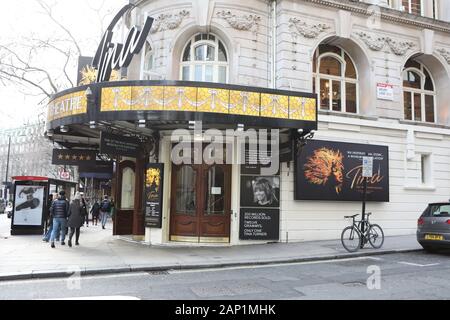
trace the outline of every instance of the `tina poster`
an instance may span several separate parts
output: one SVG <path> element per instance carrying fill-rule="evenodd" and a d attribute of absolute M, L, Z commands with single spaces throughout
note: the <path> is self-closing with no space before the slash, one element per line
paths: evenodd
<path fill-rule="evenodd" d="M 162 208 L 163 190 L 163 186 L 164 164 L 160 163 L 152 163 L 147 165 L 146 171 L 145 186 L 145 201 L 144 205 L 145 211 L 145 223 L 146 227 L 161 228 L 162 224 Z"/>
<path fill-rule="evenodd" d="M 389 170 L 388 147 L 375 145 L 363 144 L 343 143 L 327 141 L 313 140 L 297 152 L 295 164 L 295 200 L 302 200 L 356 201 L 362 201 L 363 191 L 362 160 L 364 156 L 373 156 L 373 177 L 368 179 L 366 200 L 376 202 L 389 202 Z"/>

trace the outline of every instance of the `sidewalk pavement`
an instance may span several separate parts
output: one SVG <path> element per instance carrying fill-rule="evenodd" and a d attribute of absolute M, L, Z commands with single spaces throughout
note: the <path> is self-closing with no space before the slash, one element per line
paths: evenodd
<path fill-rule="evenodd" d="M 67 277 L 76 272 L 87 275 L 125 272 L 154 271 L 224 267 L 232 266 L 329 260 L 422 250 L 414 235 L 391 237 L 386 237 L 383 247 L 379 249 L 366 248 L 354 253 L 349 253 L 342 247 L 340 240 L 320 241 L 296 243 L 278 243 L 236 246 L 210 246 L 194 247 L 187 245 L 172 245 L 150 246 L 145 244 L 128 241 L 122 237 L 112 236 L 112 224 L 108 224 L 104 231 L 100 225 L 81 228 L 80 246 L 68 247 L 66 237 L 66 246 L 61 246 L 57 241 L 55 249 L 50 248 L 50 244 L 43 242 L 41 236 L 11 236 L 9 230 L 10 220 L 4 215 L 0 215 L 0 281 L 37 278 Z"/>

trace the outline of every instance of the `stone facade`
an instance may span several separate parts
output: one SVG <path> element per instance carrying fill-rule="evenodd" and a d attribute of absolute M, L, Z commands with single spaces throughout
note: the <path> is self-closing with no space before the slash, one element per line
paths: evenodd
<path fill-rule="evenodd" d="M 417 218 L 429 202 L 446 201 L 450 196 L 450 22 L 412 15 L 387 7 L 387 1 L 378 0 L 365 2 L 325 0 L 280 0 L 275 2 L 258 0 L 238 1 L 221 1 L 200 0 L 192 1 L 135 1 L 140 9 L 133 18 L 137 20 L 145 14 L 153 16 L 158 23 L 148 38 L 154 57 L 154 71 L 161 79 L 180 80 L 180 63 L 183 49 L 190 38 L 197 33 L 212 33 L 222 40 L 227 49 L 229 68 L 228 83 L 309 92 L 313 91 L 313 55 L 320 44 L 327 43 L 344 49 L 354 62 L 358 75 L 358 113 L 354 114 L 330 111 L 319 111 L 319 130 L 314 137 L 327 140 L 389 146 L 390 170 L 390 203 L 369 203 L 368 210 L 374 213 L 373 220 L 382 225 L 387 236 L 415 233 Z M 281 241 L 299 241 L 338 238 L 346 222 L 342 216 L 361 212 L 361 203 L 343 203 L 300 201 L 293 201 L 293 165 L 283 164 L 281 190 Z M 436 93 L 436 123 L 425 123 L 404 120 L 403 81 L 402 72 L 406 63 L 412 56 L 430 71 Z M 394 100 L 390 101 L 377 99 L 376 83 L 388 83 L 394 86 Z M 143 54 L 134 60 L 128 71 L 129 79 L 141 79 L 145 60 Z M 421 155 L 429 155 L 431 162 L 426 185 L 421 180 Z M 450 8 L 445 0 L 438 1 L 439 15 L 444 20 L 450 20 Z M 155 230 L 147 231 L 147 241 L 164 242 L 165 236 Z M 232 243 L 239 244 L 237 237 L 238 217 L 232 220 Z M 234 168 L 232 185 L 238 187 L 238 169 Z M 232 199 L 233 212 L 239 208 L 239 199 Z M 398 8 L 400 1 L 392 1 L 394 8 Z M 430 13 L 428 5 L 423 11 Z"/>

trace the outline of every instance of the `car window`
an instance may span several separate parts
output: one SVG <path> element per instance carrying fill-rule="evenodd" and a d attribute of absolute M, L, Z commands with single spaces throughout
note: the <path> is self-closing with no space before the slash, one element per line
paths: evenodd
<path fill-rule="evenodd" d="M 450 216 L 450 204 L 446 204 L 448 205 L 437 205 L 431 206 L 431 216 Z"/>
<path fill-rule="evenodd" d="M 429 216 L 430 212 L 430 206 L 428 206 L 423 212 L 421 216 L 424 217 Z"/>

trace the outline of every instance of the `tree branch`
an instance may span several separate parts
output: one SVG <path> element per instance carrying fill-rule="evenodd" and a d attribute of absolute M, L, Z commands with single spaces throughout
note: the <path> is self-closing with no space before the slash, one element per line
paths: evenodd
<path fill-rule="evenodd" d="M 80 46 L 79 46 L 77 41 L 70 31 L 54 17 L 50 6 L 47 5 L 44 1 L 40 0 L 35 0 L 39 6 L 43 9 L 50 19 L 68 35 L 77 49 L 79 55 L 82 56 L 82 52 Z"/>
<path fill-rule="evenodd" d="M 49 98 L 50 98 L 52 94 L 48 92 L 45 88 L 38 84 L 32 81 L 25 78 L 24 75 L 21 76 L 6 72 L 6 71 L 0 69 L 0 73 L 12 78 L 14 78 L 25 82 L 39 89 Z"/>

